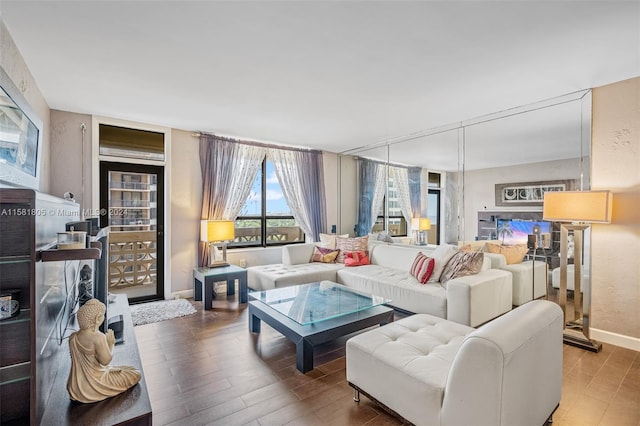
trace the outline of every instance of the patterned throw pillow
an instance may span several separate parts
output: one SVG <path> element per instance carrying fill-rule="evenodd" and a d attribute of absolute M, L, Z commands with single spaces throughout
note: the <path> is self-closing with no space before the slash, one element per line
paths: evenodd
<path fill-rule="evenodd" d="M 370 264 L 370 260 L 367 251 L 357 251 L 353 252 L 349 252 L 345 253 L 345 257 L 344 262 L 345 266 L 361 266 Z"/>
<path fill-rule="evenodd" d="M 335 263 L 336 258 L 339 254 L 339 250 L 332 250 L 332 249 L 315 246 L 311 261 L 314 262 L 331 263 Z"/>
<path fill-rule="evenodd" d="M 440 280 L 441 285 L 445 286 L 450 279 L 471 275 L 479 273 L 482 267 L 484 258 L 484 252 L 458 252 L 450 259 L 444 268 Z"/>
<path fill-rule="evenodd" d="M 425 255 L 420 251 L 416 256 L 412 265 L 410 272 L 421 284 L 426 284 L 433 272 L 435 264 L 435 260 L 432 258 Z"/>
<path fill-rule="evenodd" d="M 336 248 L 336 237 L 349 237 L 349 234 L 338 235 L 332 234 L 328 234 L 320 233 L 319 235 L 320 239 L 320 243 L 317 243 L 318 246 L 335 250 Z"/>
<path fill-rule="evenodd" d="M 456 247 L 448 244 L 440 244 L 434 251 L 430 253 L 432 258 L 434 258 L 435 264 L 433 272 L 431 276 L 428 281 L 430 283 L 435 283 L 439 282 L 443 270 L 449 260 L 458 252 Z"/>
<path fill-rule="evenodd" d="M 346 252 L 363 251 L 367 251 L 368 240 L 368 236 L 359 237 L 351 238 L 345 238 L 338 236 L 336 239 L 336 249 L 341 250 L 336 259 L 336 263 L 344 263 L 345 254 Z"/>
<path fill-rule="evenodd" d="M 524 257 L 528 253 L 528 249 L 525 244 L 508 246 L 506 245 L 489 244 L 484 245 L 489 253 L 498 254 L 502 254 L 505 258 L 507 264 L 516 264 L 521 263 Z"/>

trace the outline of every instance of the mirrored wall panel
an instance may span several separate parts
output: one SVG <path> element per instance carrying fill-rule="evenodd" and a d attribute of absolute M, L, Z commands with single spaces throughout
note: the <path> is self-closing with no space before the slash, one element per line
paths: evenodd
<path fill-rule="evenodd" d="M 414 244 L 456 244 L 476 240 L 495 240 L 502 244 L 525 244 L 535 225 L 548 238 L 530 253 L 548 264 L 547 291 L 550 299 L 556 298 L 559 285 L 554 279 L 559 265 L 560 227 L 558 223 L 545 223 L 542 219 L 543 198 L 545 191 L 588 190 L 590 186 L 591 104 L 591 90 L 586 90 L 442 127 L 395 138 L 358 150 L 340 153 L 340 193 L 339 232 L 354 235 L 368 235 L 391 243 Z M 567 323 L 579 332 L 590 303 L 590 239 L 587 231 L 580 257 L 569 262 L 581 262 L 583 279 L 581 306 L 574 306 L 572 295 L 569 291 L 567 306 Z"/>

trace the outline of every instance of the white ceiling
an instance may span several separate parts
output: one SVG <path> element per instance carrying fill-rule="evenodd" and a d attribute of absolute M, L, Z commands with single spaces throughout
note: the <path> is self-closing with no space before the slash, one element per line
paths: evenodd
<path fill-rule="evenodd" d="M 0 1 L 0 14 L 51 109 L 100 115 L 187 130 L 197 130 L 255 140 L 340 152 L 366 145 L 640 75 L 640 2 L 636 1 L 448 1 L 418 2 L 400 1 L 286 1 L 194 1 Z"/>

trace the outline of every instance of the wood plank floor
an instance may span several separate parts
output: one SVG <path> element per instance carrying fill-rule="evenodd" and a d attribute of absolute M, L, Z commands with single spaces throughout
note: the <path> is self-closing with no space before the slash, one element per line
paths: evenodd
<path fill-rule="evenodd" d="M 215 300 L 213 310 L 203 311 L 201 302 L 192 302 L 199 312 L 186 317 L 135 327 L 153 410 L 153 425 L 402 425 L 400 421 L 389 415 L 364 396 L 359 404 L 352 401 L 353 392 L 345 380 L 345 338 L 322 346 L 315 354 L 315 369 L 305 375 L 295 369 L 295 346 L 263 322 L 261 335 L 248 332 L 247 305 L 238 305 L 232 295 L 228 300 Z M 554 426 L 610 425 L 615 426 L 640 426 L 640 356 L 638 352 L 607 345 L 597 354 L 564 345 L 563 398 L 554 418 Z"/>

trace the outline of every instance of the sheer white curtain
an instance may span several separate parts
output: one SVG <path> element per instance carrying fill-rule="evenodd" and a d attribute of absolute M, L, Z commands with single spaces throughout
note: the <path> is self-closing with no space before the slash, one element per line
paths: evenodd
<path fill-rule="evenodd" d="M 276 175 L 283 191 L 284 196 L 295 220 L 307 237 L 312 241 L 319 241 L 319 232 L 326 232 L 326 209 L 323 172 L 322 167 L 322 156 L 321 152 L 292 150 L 269 148 L 268 153 L 269 158 L 273 162 Z"/>
<path fill-rule="evenodd" d="M 371 226 L 368 232 L 371 232 L 371 230 L 375 224 L 378 214 L 381 210 L 386 192 L 388 181 L 388 166 L 381 164 L 377 164 L 375 182 L 375 186 L 372 200 L 371 221 Z"/>
<path fill-rule="evenodd" d="M 404 217 L 407 222 L 408 227 L 410 232 L 411 220 L 413 216 L 410 193 L 409 176 L 407 168 L 391 166 L 391 174 L 394 180 L 397 193 L 398 200 Z"/>
<path fill-rule="evenodd" d="M 262 164 L 267 152 L 266 148 L 259 146 L 243 144 L 235 144 L 235 154 L 232 160 L 229 164 L 233 171 L 230 184 L 226 194 L 223 213 L 223 219 L 235 220 L 247 200 L 251 190 L 253 182 Z"/>
<path fill-rule="evenodd" d="M 212 220 L 226 219 L 231 220 L 235 219 L 250 193 L 251 185 L 266 154 L 266 148 L 240 143 L 236 140 L 212 135 L 203 134 L 200 139 L 200 158 L 203 186 L 203 192 L 201 212 L 201 219 Z M 207 265 L 209 261 L 209 252 L 206 248 L 205 243 L 199 243 L 199 260 L 200 266 Z"/>

